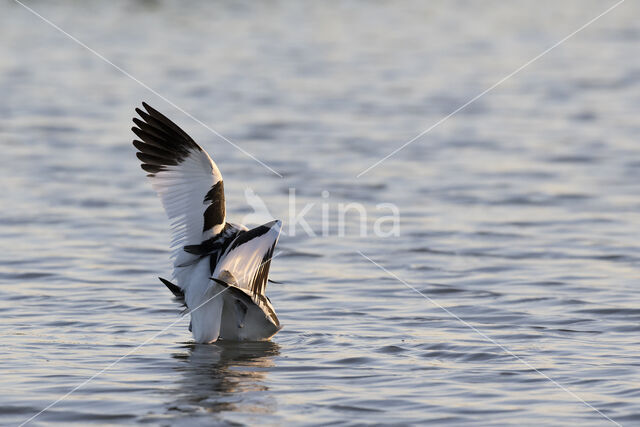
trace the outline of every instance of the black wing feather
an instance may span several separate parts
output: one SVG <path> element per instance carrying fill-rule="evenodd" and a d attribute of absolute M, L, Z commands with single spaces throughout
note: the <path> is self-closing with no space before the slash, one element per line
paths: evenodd
<path fill-rule="evenodd" d="M 202 151 L 201 147 L 183 130 L 164 115 L 143 102 L 142 104 L 146 111 L 135 108 L 142 120 L 136 118 L 132 119 L 137 126 L 131 129 L 140 139 L 133 142 L 134 146 L 139 150 L 138 157 L 142 162 L 141 167 L 152 175 L 164 170 L 169 166 L 180 164 L 188 156 L 191 151 Z"/>
<path fill-rule="evenodd" d="M 181 288 L 167 280 L 160 277 L 159 278 L 159 279 L 173 294 L 176 299 L 176 301 L 181 303 L 182 305 L 186 306 L 185 297 L 184 293 Z"/>

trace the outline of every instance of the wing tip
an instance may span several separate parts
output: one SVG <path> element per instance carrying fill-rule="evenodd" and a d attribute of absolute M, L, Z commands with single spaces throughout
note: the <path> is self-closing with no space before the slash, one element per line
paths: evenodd
<path fill-rule="evenodd" d="M 184 298 L 184 293 L 180 287 L 161 277 L 157 277 L 173 294 L 176 298 Z"/>
<path fill-rule="evenodd" d="M 148 172 L 151 177 L 155 176 L 158 172 L 161 172 L 165 169 L 161 166 L 148 164 L 147 163 L 143 163 L 139 166 L 146 172 Z"/>

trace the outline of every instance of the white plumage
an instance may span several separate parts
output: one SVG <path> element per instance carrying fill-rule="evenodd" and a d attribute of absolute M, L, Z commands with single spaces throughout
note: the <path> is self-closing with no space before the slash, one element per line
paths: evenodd
<path fill-rule="evenodd" d="M 172 226 L 171 256 L 174 264 L 174 283 L 160 279 L 187 308 L 191 314 L 190 328 L 196 341 L 201 343 L 212 342 L 218 339 L 233 340 L 265 340 L 274 335 L 281 327 L 272 305 L 265 295 L 270 263 L 281 229 L 281 221 L 273 221 L 250 230 L 243 226 L 227 223 L 222 175 L 209 155 L 179 127 L 159 112 L 144 103 L 145 110 L 135 109 L 142 119 L 135 118 L 132 130 L 140 139 L 133 142 L 142 165 L 161 200 Z"/>

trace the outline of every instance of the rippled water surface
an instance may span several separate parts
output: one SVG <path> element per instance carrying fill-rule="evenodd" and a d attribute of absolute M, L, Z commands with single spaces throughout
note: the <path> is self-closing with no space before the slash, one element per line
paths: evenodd
<path fill-rule="evenodd" d="M 28 2 L 37 12 L 282 175 L 282 179 L 16 3 L 7 0 L 0 7 L 0 243 L 0 333 L 0 424 L 18 425 L 177 320 L 180 310 L 156 276 L 170 276 L 168 222 L 135 157 L 130 128 L 133 108 L 145 100 L 174 119 L 210 152 L 225 177 L 228 217 L 240 223 L 251 211 L 244 192 L 251 188 L 286 225 L 270 275 L 280 282 L 267 289 L 285 328 L 269 342 L 193 345 L 185 318 L 32 420 L 33 425 L 133 424 L 168 425 L 251 424 L 397 424 L 581 425 L 640 424 L 640 121 L 640 7 L 632 1 L 623 4 L 358 179 L 362 171 L 614 4 L 606 1 L 297 3 Z M 401 215 L 400 236 L 376 237 L 373 223 L 385 214 L 382 203 L 395 203 Z M 367 210 L 366 236 L 361 236 L 354 209 L 342 237 L 335 223 L 340 203 L 359 203 Z M 295 212 L 314 202 L 306 219 L 317 236 L 291 230 L 290 189 L 295 189 Z M 323 213 L 331 221 L 323 234 Z"/>

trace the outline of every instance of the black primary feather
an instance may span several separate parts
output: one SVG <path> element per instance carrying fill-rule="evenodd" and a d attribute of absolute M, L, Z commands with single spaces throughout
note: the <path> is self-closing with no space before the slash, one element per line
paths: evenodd
<path fill-rule="evenodd" d="M 167 117 L 143 102 L 142 104 L 146 112 L 138 108 L 135 110 L 142 119 L 134 118 L 133 120 L 136 126 L 131 129 L 140 140 L 134 140 L 133 144 L 139 151 L 136 156 L 142 161 L 141 167 L 152 176 L 157 173 L 167 169 L 165 167 L 179 164 L 193 151 L 202 151 L 201 147 L 185 132 Z"/>
<path fill-rule="evenodd" d="M 176 300 L 176 301 L 180 303 L 186 307 L 186 305 L 184 293 L 181 288 L 167 280 L 160 277 L 159 278 L 159 279 L 173 294 Z"/>

